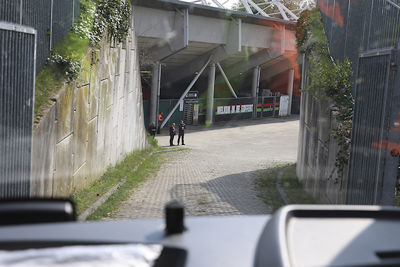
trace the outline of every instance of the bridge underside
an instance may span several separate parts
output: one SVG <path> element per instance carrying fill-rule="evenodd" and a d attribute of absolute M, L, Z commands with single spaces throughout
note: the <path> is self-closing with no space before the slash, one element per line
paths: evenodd
<path fill-rule="evenodd" d="M 144 95 L 150 102 L 150 114 L 149 121 L 156 122 L 158 103 L 160 98 L 182 98 L 188 90 L 198 91 L 208 99 L 208 103 L 212 103 L 213 97 L 225 97 L 246 96 L 257 97 L 263 89 L 270 89 L 276 92 L 292 94 L 294 85 L 294 94 L 298 93 L 296 87 L 299 77 L 294 29 L 294 23 L 282 20 L 262 17 L 239 12 L 233 12 L 221 9 L 172 0 L 133 0 L 134 16 L 134 23 L 140 56 L 139 60 L 143 80 Z M 213 119 L 213 104 L 207 106 L 207 120 L 211 123 Z"/>

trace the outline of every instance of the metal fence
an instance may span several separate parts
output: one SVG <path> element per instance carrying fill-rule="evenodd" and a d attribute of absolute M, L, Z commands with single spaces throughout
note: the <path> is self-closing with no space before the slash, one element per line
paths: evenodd
<path fill-rule="evenodd" d="M 38 71 L 42 68 L 50 54 L 50 50 L 55 44 L 61 40 L 67 35 L 71 28 L 75 19 L 79 16 L 80 4 L 80 0 L 0 0 L 0 21 L 2 21 L 31 27 L 37 30 L 37 56 L 36 67 Z"/>
<path fill-rule="evenodd" d="M 342 61 L 345 58 L 349 58 L 353 64 L 353 69 L 356 73 L 359 53 L 365 52 L 370 50 L 395 46 L 400 42 L 400 7 L 400 1 L 398 0 L 318 0 L 318 6 L 321 11 L 325 31 L 328 37 L 331 56 Z"/>
<path fill-rule="evenodd" d="M 336 126 L 331 113 L 314 101 L 306 94 L 302 96 L 300 124 L 300 141 L 297 172 L 304 181 L 309 191 L 330 203 L 367 204 L 391 204 L 393 200 L 395 183 L 397 178 L 398 158 L 391 157 L 390 150 L 393 146 L 400 146 L 400 131 L 394 130 L 393 125 L 398 118 L 400 102 L 399 96 L 400 86 L 400 75 L 396 70 L 399 64 L 397 47 L 400 42 L 400 8 L 398 0 L 373 0 L 369 1 L 357 0 L 319 0 L 318 4 L 329 43 L 330 54 L 336 60 L 350 59 L 353 64 L 354 80 L 355 110 L 353 120 L 353 129 L 350 161 L 345 179 L 333 185 L 329 173 L 335 167 L 329 163 L 334 162 L 337 146 L 329 135 L 329 130 Z M 305 59 L 304 66 L 303 88 L 309 83 L 307 75 L 308 66 Z M 324 131 L 328 133 L 327 138 L 323 137 Z"/>
<path fill-rule="evenodd" d="M 30 190 L 31 154 L 33 110 L 35 69 L 36 32 L 34 29 L 0 22 L 0 56 L 0 98 L 0 198 L 11 197 L 28 197 Z"/>
<path fill-rule="evenodd" d="M 347 195 L 347 203 L 352 204 L 392 204 L 383 200 L 384 195 L 393 197 L 394 191 L 394 186 L 397 176 L 397 165 L 398 160 L 391 156 L 389 152 L 388 142 L 397 143 L 398 136 L 390 136 L 391 127 L 392 121 L 397 120 L 399 111 L 396 106 L 400 104 L 394 97 L 396 91 L 400 91 L 394 78 L 397 74 L 393 66 L 397 65 L 396 58 L 396 50 L 389 49 L 371 53 L 361 54 L 360 56 L 356 88 L 356 101 L 353 123 L 353 133 Z"/>

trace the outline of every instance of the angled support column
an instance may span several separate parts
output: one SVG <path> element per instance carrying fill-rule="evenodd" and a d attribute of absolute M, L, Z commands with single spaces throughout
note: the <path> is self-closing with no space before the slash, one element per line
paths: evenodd
<path fill-rule="evenodd" d="M 222 76 L 223 76 L 224 79 L 230 90 L 232 94 L 235 98 L 238 98 L 234 90 L 227 77 L 220 64 L 218 63 L 216 63 L 216 64 L 220 71 Z"/>
<path fill-rule="evenodd" d="M 254 120 L 257 116 L 257 112 L 258 96 L 259 87 L 260 75 L 260 67 L 258 66 L 253 69 L 252 89 L 253 107 L 253 118 Z"/>
<path fill-rule="evenodd" d="M 207 98 L 207 103 L 206 122 L 207 127 L 213 123 L 214 109 L 214 95 L 215 75 L 215 63 L 211 63 L 209 69 L 208 81 Z"/>
<path fill-rule="evenodd" d="M 193 86 L 194 84 L 203 72 L 206 67 L 207 67 L 211 60 L 211 56 L 192 81 L 181 96 L 177 103 L 168 115 L 161 125 L 160 129 L 161 128 L 163 128 L 170 118 L 180 104 L 180 103 Z"/>
<path fill-rule="evenodd" d="M 289 97 L 288 110 L 288 115 L 291 115 L 292 98 L 293 92 L 294 74 L 294 69 L 290 69 L 289 71 L 288 80 L 288 87 L 287 92 Z"/>
<path fill-rule="evenodd" d="M 157 119 L 158 99 L 159 94 L 160 90 L 160 86 L 161 68 L 161 64 L 158 62 L 156 62 L 153 67 L 152 74 L 151 96 L 150 99 L 150 123 L 154 122 L 156 125 L 158 121 Z"/>

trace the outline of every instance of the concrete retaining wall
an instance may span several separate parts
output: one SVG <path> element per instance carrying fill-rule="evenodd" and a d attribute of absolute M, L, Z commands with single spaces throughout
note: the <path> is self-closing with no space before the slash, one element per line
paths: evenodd
<path fill-rule="evenodd" d="M 75 83 L 66 84 L 55 98 L 53 103 L 34 130 L 32 158 L 32 177 L 31 196 L 63 197 L 90 184 L 104 173 L 108 167 L 119 162 L 129 153 L 135 150 L 145 149 L 149 145 L 144 124 L 143 106 L 138 57 L 138 53 L 135 33 L 132 29 L 126 43 L 111 48 L 109 42 L 103 41 L 99 50 L 90 51 L 87 55 L 84 65 L 84 69 Z"/>

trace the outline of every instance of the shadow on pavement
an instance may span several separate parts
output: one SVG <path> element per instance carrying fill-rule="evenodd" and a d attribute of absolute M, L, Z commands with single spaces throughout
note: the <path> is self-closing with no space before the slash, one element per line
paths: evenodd
<path fill-rule="evenodd" d="M 176 184 L 170 191 L 170 195 L 171 199 L 176 199 L 183 202 L 185 206 L 185 211 L 188 216 L 215 215 L 250 215 L 271 214 L 271 209 L 262 200 L 257 197 L 257 191 L 254 182 L 256 174 L 264 170 L 256 170 L 256 171 L 237 173 L 216 178 L 204 183 L 196 184 Z"/>

